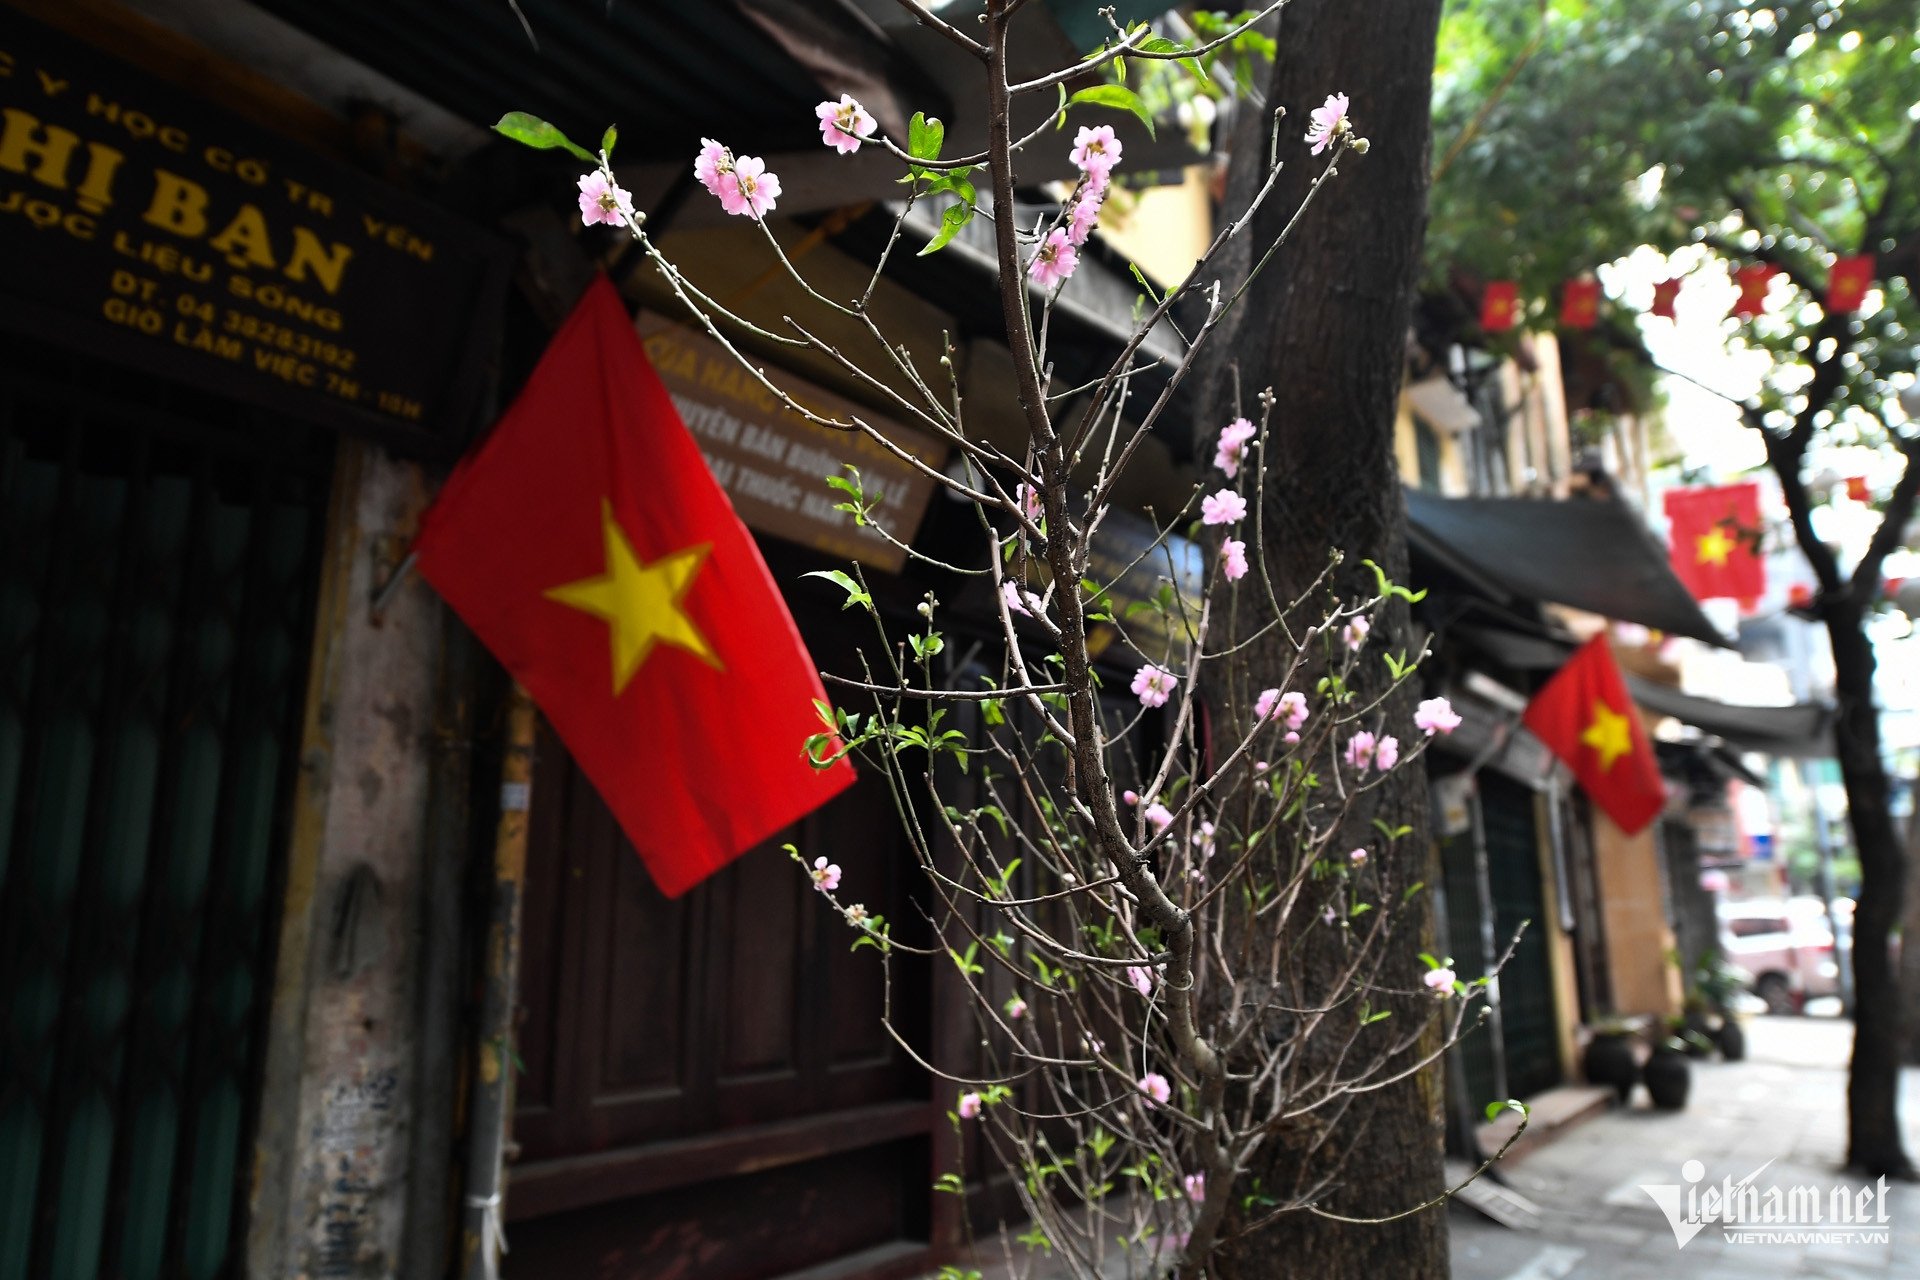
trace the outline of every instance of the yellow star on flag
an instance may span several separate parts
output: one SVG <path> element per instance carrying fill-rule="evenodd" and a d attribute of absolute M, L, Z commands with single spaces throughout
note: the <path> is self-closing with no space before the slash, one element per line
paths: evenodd
<path fill-rule="evenodd" d="M 1593 718 L 1581 735 L 1580 742 L 1592 748 L 1598 755 L 1602 772 L 1609 772 L 1615 760 L 1634 751 L 1629 718 L 1615 711 L 1602 700 L 1596 698 L 1593 705 Z"/>
<path fill-rule="evenodd" d="M 1696 558 L 1698 563 L 1719 566 L 1727 565 L 1730 554 L 1735 548 L 1735 544 L 1722 527 L 1717 525 L 1696 539 Z"/>
<path fill-rule="evenodd" d="M 607 502 L 603 500 L 604 573 L 546 590 L 545 597 L 600 618 L 608 624 L 615 696 L 619 695 L 650 654 L 657 641 L 688 651 L 718 670 L 725 669 L 708 642 L 682 608 L 681 601 L 710 551 L 710 544 L 702 544 L 669 553 L 648 564 L 642 564 Z"/>

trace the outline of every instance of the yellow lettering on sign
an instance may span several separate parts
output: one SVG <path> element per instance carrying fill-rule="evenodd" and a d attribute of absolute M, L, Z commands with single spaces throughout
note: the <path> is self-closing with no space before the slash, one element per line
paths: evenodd
<path fill-rule="evenodd" d="M 338 293 L 345 267 L 353 252 L 349 246 L 339 243 L 324 245 L 314 233 L 305 227 L 295 226 L 293 230 L 293 249 L 284 272 L 289 280 L 304 281 L 310 271 L 318 284 L 330 294 Z"/>
<path fill-rule="evenodd" d="M 226 227 L 209 241 L 210 247 L 227 255 L 229 265 L 243 269 L 249 266 L 272 268 L 276 265 L 264 216 L 258 207 L 244 203 Z"/>
<path fill-rule="evenodd" d="M 208 200 L 208 192 L 198 184 L 164 169 L 155 168 L 155 188 L 152 200 L 143 217 L 148 224 L 167 232 L 189 238 L 197 238 L 205 234 L 208 225 L 205 211 Z"/>
<path fill-rule="evenodd" d="M 5 122 L 0 131 L 0 168 L 19 174 L 27 174 L 30 160 L 35 162 L 32 176 L 43 185 L 58 189 L 66 189 L 66 170 L 73 151 L 80 141 L 75 133 L 54 125 L 42 126 L 36 117 L 14 108 L 0 109 L 0 119 Z"/>

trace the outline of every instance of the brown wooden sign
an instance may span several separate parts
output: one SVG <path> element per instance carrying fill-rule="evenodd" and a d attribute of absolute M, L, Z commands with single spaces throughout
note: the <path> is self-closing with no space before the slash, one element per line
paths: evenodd
<path fill-rule="evenodd" d="M 866 500 L 876 505 L 876 522 L 901 543 L 912 542 L 937 482 L 862 433 L 822 427 L 791 411 L 718 343 L 656 315 L 642 313 L 638 326 L 650 357 L 721 486 L 749 527 L 833 554 L 898 572 L 905 563 L 905 552 L 834 507 L 847 497 L 824 483 L 827 476 L 842 474 L 846 463 L 858 467 Z M 855 413 L 907 453 L 936 469 L 944 465 L 947 449 L 937 441 L 892 422 L 800 378 L 769 368 L 768 379 L 814 413 L 843 420 Z"/>
<path fill-rule="evenodd" d="M 426 204 L 206 105 L 0 5 L 0 326 L 55 340 L 292 415 L 419 444 L 458 447 L 476 408 L 486 342 L 497 319 L 511 259 L 505 245 Z"/>

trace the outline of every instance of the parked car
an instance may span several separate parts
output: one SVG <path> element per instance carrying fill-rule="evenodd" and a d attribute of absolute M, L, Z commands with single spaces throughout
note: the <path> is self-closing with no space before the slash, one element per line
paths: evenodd
<path fill-rule="evenodd" d="M 1729 961 L 1752 974 L 1752 991 L 1766 1003 L 1770 1012 L 1781 1014 L 1801 1012 L 1808 998 L 1837 994 L 1838 967 L 1833 934 L 1822 911 L 1809 911 L 1801 901 L 1752 900 L 1719 905 L 1720 942 Z"/>

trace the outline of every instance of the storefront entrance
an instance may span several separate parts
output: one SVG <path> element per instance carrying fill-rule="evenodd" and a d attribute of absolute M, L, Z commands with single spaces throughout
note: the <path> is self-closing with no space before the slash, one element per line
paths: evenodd
<path fill-rule="evenodd" d="M 1495 955 L 1503 953 L 1524 921 L 1526 929 L 1499 976 L 1501 1020 L 1498 1044 L 1490 1025 L 1464 1037 L 1456 1060 L 1463 1065 L 1468 1096 L 1476 1114 L 1490 1102 L 1507 1097 L 1525 1098 L 1560 1083 L 1554 991 L 1548 956 L 1548 909 L 1540 860 L 1540 835 L 1536 822 L 1536 793 L 1522 784 L 1488 769 L 1477 778 L 1486 851 Z M 1445 839 L 1442 848 L 1450 945 L 1459 977 L 1470 981 L 1487 972 L 1482 959 L 1482 915 L 1471 832 Z M 1496 1071 L 1495 1054 L 1501 1055 L 1501 1071 Z"/>
<path fill-rule="evenodd" d="M 311 608 L 326 506 L 333 438 L 288 421 L 48 350 L 15 344 L 0 365 L 0 1011 L 0 1280 L 233 1276 L 237 1268 L 282 862 L 311 637 Z"/>

